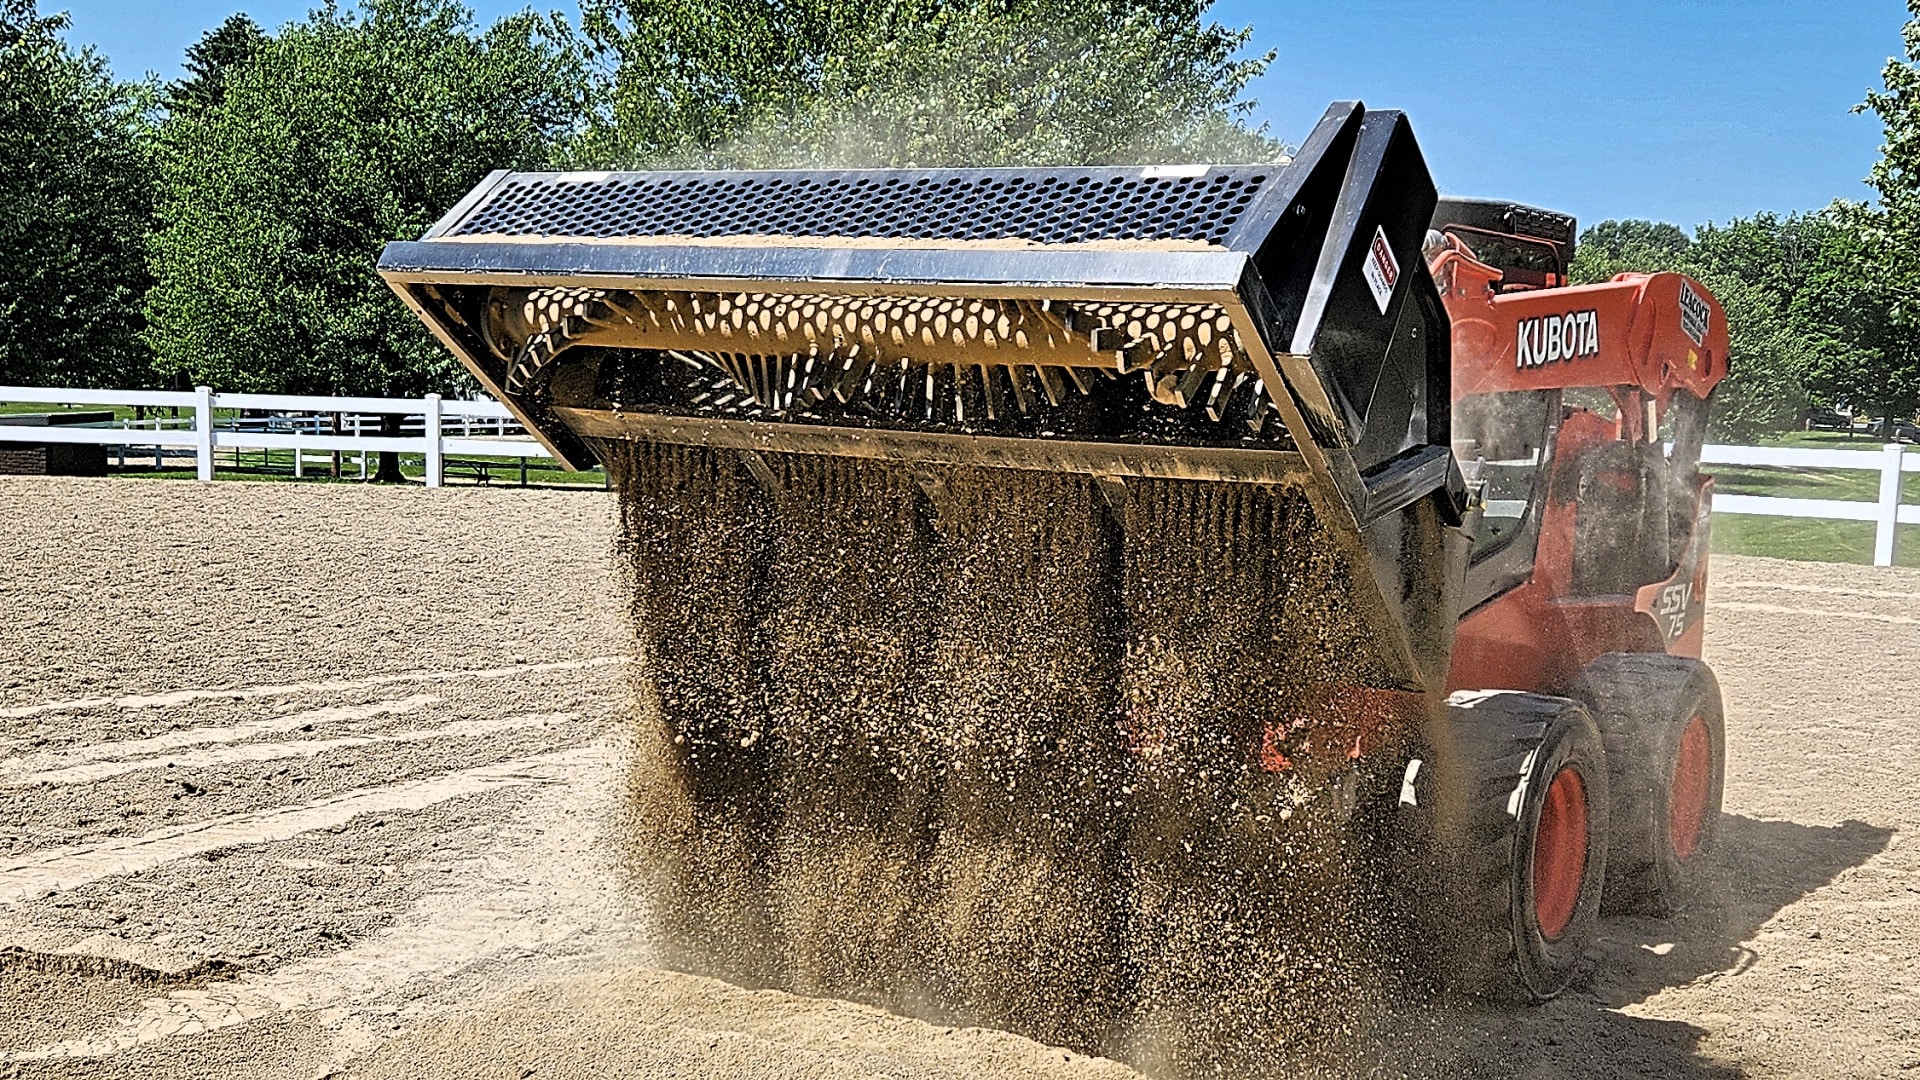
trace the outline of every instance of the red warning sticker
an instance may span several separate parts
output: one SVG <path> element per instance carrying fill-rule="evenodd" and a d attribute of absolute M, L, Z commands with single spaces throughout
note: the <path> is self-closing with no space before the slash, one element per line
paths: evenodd
<path fill-rule="evenodd" d="M 1363 262 L 1363 273 L 1381 314 L 1386 314 L 1399 276 L 1400 269 L 1382 228 L 1378 225 L 1367 257 Z"/>

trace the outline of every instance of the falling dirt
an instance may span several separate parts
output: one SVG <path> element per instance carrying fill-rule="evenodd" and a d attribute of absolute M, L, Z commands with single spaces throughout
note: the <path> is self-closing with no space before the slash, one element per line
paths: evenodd
<path fill-rule="evenodd" d="M 1384 899 L 1368 806 L 1401 760 L 1380 747 L 1417 732 L 1330 730 L 1316 713 L 1333 695 L 1383 685 L 1382 667 L 1347 599 L 1345 570 L 1296 490 L 1172 481 L 1137 482 L 1110 498 L 1090 478 L 1005 470 L 910 471 L 904 466 L 769 454 L 758 481 L 734 452 L 625 445 L 608 448 L 620 483 L 643 734 L 635 784 L 640 876 L 667 928 L 674 963 L 746 983 L 861 1000 L 935 1020 L 994 1026 L 1173 1074 L 1273 1071 L 1347 1053 L 1375 1022 L 1392 962 L 1376 932 Z M 1357 738 L 1390 767 L 1375 774 L 1349 765 Z"/>

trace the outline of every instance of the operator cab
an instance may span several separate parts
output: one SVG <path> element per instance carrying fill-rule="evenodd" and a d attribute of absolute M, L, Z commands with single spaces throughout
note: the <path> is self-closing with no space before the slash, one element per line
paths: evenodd
<path fill-rule="evenodd" d="M 1566 547 L 1566 577 L 1555 589 L 1563 595 L 1594 597 L 1627 594 L 1668 574 L 1693 527 L 1693 498 L 1671 499 L 1674 486 L 1692 490 L 1706 411 L 1703 402 L 1680 392 L 1667 397 L 1667 416 L 1655 407 L 1654 387 L 1583 384 L 1574 368 L 1565 387 L 1540 388 L 1540 379 L 1515 378 L 1516 387 L 1469 394 L 1454 402 L 1452 446 L 1465 478 L 1481 492 L 1482 507 L 1471 525 L 1472 544 L 1464 598 L 1468 609 L 1533 579 L 1541 545 L 1548 497 L 1570 508 L 1569 537 L 1553 536 L 1553 544 Z M 1497 296 L 1566 288 L 1574 255 L 1578 224 L 1572 216 L 1501 200 L 1444 198 L 1439 200 L 1425 247 L 1443 295 L 1452 295 L 1455 262 L 1440 257 L 1451 250 L 1499 274 L 1487 287 Z M 1662 444 L 1669 438 L 1676 444 L 1671 459 Z M 1496 348 L 1505 337 L 1485 342 Z"/>

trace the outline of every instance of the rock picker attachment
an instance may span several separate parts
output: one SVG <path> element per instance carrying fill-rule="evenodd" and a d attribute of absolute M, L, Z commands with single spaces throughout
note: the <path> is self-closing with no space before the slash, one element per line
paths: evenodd
<path fill-rule="evenodd" d="M 684 173 L 494 174 L 420 241 L 389 245 L 380 272 L 477 377 L 570 466 L 591 464 L 595 439 L 1067 473 L 1123 483 L 1130 477 L 1303 486 L 1339 541 L 1362 556 L 1364 590 L 1398 685 L 1432 686 L 1444 654 L 1445 606 L 1408 600 L 1438 583 L 1407 576 L 1405 519 L 1423 501 L 1457 522 L 1462 488 L 1447 451 L 1448 338 L 1443 311 L 1419 252 L 1436 193 L 1403 115 L 1336 104 L 1289 164 L 1267 166 Z"/>
<path fill-rule="evenodd" d="M 724 173 L 495 174 L 420 241 L 389 245 L 380 272 L 479 379 L 569 465 L 605 460 L 623 492 L 643 709 L 658 750 L 643 762 L 640 842 L 675 956 L 703 969 L 997 1024 L 1080 1047 L 1146 1042 L 1177 1063 L 1243 1062 L 1248 1034 L 1280 1027 L 1311 1044 L 1318 1005 L 1353 991 L 1338 959 L 1375 955 L 1381 875 L 1345 857 L 1351 835 L 1391 831 L 1393 802 L 1438 700 L 1454 613 L 1446 599 L 1465 491 L 1449 450 L 1449 327 L 1420 250 L 1437 196 L 1404 116 L 1336 104 L 1289 164 L 1260 166 Z"/>

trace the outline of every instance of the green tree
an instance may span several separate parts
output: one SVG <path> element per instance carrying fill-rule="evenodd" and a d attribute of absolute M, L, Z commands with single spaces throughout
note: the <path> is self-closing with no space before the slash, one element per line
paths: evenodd
<path fill-rule="evenodd" d="M 1909 20 L 1903 28 L 1903 58 L 1890 59 L 1882 69 L 1883 90 L 1870 93 L 1856 111 L 1872 111 L 1883 124 L 1882 152 L 1867 178 L 1879 195 L 1878 207 L 1843 207 L 1859 238 L 1837 239 L 1822 271 L 1826 278 L 1844 283 L 1835 289 L 1839 301 L 1822 307 L 1825 316 L 1854 335 L 1843 341 L 1853 347 L 1836 352 L 1817 374 L 1820 382 L 1874 406 L 1885 416 L 1909 417 L 1920 404 L 1920 249 L 1920 0 L 1908 0 Z"/>
<path fill-rule="evenodd" d="M 1920 408 L 1920 357 L 1913 325 L 1901 316 L 1898 296 L 1890 284 L 1897 279 L 1900 254 L 1887 244 L 1879 213 L 1870 207 L 1838 203 L 1824 214 L 1804 218 L 1801 241 L 1806 253 L 1795 265 L 1797 280 L 1789 315 L 1806 340 L 1810 355 L 1806 383 L 1815 398 L 1827 404 L 1848 404 L 1870 416 L 1906 418 Z"/>
<path fill-rule="evenodd" d="M 1645 222 L 1604 222 L 1584 232 L 1573 275 L 1577 282 L 1602 281 L 1621 271 L 1677 270 L 1693 275 L 1714 292 L 1728 313 L 1732 354 L 1729 376 L 1717 393 L 1713 425 L 1719 437 L 1744 439 L 1799 427 L 1808 401 L 1851 406 L 1864 415 L 1908 417 L 1920 406 L 1920 352 L 1902 314 L 1897 283 L 1903 265 L 1884 212 L 1839 201 L 1822 211 L 1785 216 L 1764 214 L 1700 228 L 1691 239 L 1675 226 Z"/>
<path fill-rule="evenodd" d="M 1702 225 L 1678 268 L 1692 274 L 1716 294 L 1727 314 L 1730 339 L 1729 375 L 1717 392 L 1712 424 L 1719 437 L 1744 441 L 1801 427 L 1808 403 L 1805 383 L 1813 361 L 1813 336 L 1793 318 L 1792 303 L 1801 286 L 1807 258 L 1806 218 L 1760 214 L 1723 225 Z"/>
<path fill-rule="evenodd" d="M 1603 282 L 1622 272 L 1653 272 L 1678 268 L 1693 242 L 1686 232 L 1676 225 L 1634 219 L 1604 221 L 1581 232 L 1570 276 L 1575 283 Z"/>
<path fill-rule="evenodd" d="M 577 150 L 582 161 L 607 166 L 899 166 L 1114 163 L 1172 160 L 1270 160 L 1283 150 L 1278 142 L 1246 126 L 1245 88 L 1271 58 L 1239 59 L 1246 35 L 1204 20 L 1206 4 L 1178 0 L 584 0 L 584 26 L 604 74 L 607 103 Z"/>
<path fill-rule="evenodd" d="M 228 390 L 410 396 L 467 385 L 458 364 L 410 315 L 374 272 L 384 242 L 419 236 L 491 169 L 545 165 L 554 144 L 578 126 L 582 76 L 570 29 L 561 20 L 522 13 L 478 30 L 469 11 L 451 0 L 369 0 L 357 9 L 327 5 L 268 39 L 253 41 L 242 61 L 217 65 L 219 93 L 199 95 L 165 121 L 149 336 L 161 367 Z M 397 477 L 397 464 L 388 459 L 382 474 Z"/>
<path fill-rule="evenodd" d="M 1789 315 L 1794 279 L 1787 269 L 1792 230 L 1775 216 L 1761 215 L 1722 226 L 1703 225 L 1692 238 L 1675 225 L 1638 220 L 1602 222 L 1583 231 L 1570 277 L 1576 284 L 1604 281 L 1621 272 L 1679 271 L 1695 277 L 1716 295 L 1727 314 L 1730 338 L 1729 375 L 1715 391 L 1711 422 L 1714 437 L 1742 441 L 1799 427 L 1805 414 L 1806 394 L 1804 383 L 1811 362 L 1809 346 Z"/>
<path fill-rule="evenodd" d="M 268 40 L 264 31 L 244 13 L 236 13 L 187 48 L 184 65 L 188 77 L 167 84 L 163 103 L 170 113 L 183 113 L 216 105 L 224 98 L 225 84 L 230 72 L 245 67 Z"/>
<path fill-rule="evenodd" d="M 1730 336 L 1729 373 L 1714 394 L 1709 426 L 1716 438 L 1745 443 L 1760 437 L 1798 429 L 1806 417 L 1807 397 L 1805 382 L 1811 359 L 1809 343 L 1787 316 L 1784 299 L 1777 293 L 1734 276 L 1696 275 L 1712 290 L 1727 314 Z"/>
<path fill-rule="evenodd" d="M 146 146 L 151 97 L 148 87 L 116 82 L 98 53 L 66 44 L 66 16 L 41 17 L 32 0 L 0 0 L 0 199 L 0 376 L 0 382 L 80 386 L 142 385 L 151 377 L 148 351 L 141 341 L 141 297 L 148 283 L 143 254 L 151 211 L 151 174 Z"/>
<path fill-rule="evenodd" d="M 1880 212 L 1868 223 L 1889 256 L 1878 267 L 1898 302 L 1898 315 L 1907 322 L 1920 315 L 1920 239 L 1920 0 L 1907 0 L 1910 17 L 1903 30 L 1903 58 L 1889 59 L 1882 69 L 1883 91 L 1870 92 L 1855 112 L 1871 110 L 1883 124 L 1882 153 L 1867 179 L 1879 194 Z"/>

